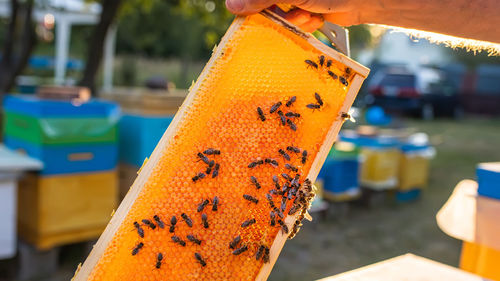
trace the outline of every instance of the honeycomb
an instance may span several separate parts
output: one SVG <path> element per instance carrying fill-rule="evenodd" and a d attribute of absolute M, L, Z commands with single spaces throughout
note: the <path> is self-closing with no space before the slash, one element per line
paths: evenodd
<path fill-rule="evenodd" d="M 162 155 L 118 229 L 90 273 L 89 280 L 254 280 L 265 263 L 269 262 L 269 249 L 278 234 L 287 232 L 292 235 L 296 232 L 292 225 L 282 227 L 280 214 L 286 217 L 292 208 L 298 209 L 299 219 L 304 216 L 312 195 L 310 184 L 306 179 L 312 164 L 332 125 L 341 118 L 340 110 L 355 72 L 310 46 L 306 40 L 287 30 L 262 15 L 254 15 L 246 18 L 222 49 L 220 55 L 209 68 L 190 102 L 184 105 L 186 109 L 180 118 L 173 137 L 160 150 Z M 286 183 L 285 192 L 276 189 L 276 178 L 280 188 Z"/>

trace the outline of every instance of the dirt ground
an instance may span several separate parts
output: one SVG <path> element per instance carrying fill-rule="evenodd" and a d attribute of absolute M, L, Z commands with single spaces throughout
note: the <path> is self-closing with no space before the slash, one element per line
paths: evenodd
<path fill-rule="evenodd" d="M 437 152 L 436 158 L 431 163 L 430 182 L 419 201 L 410 203 L 398 204 L 380 197 L 370 207 L 360 204 L 342 204 L 332 205 L 328 212 L 327 218 L 323 220 L 318 217 L 312 222 L 307 222 L 300 232 L 294 239 L 287 242 L 268 280 L 276 281 L 313 280 L 339 273 L 409 252 L 439 261 L 454 266 L 458 265 L 461 243 L 440 231 L 435 220 L 435 214 L 447 199 L 458 182 L 466 178 L 475 178 L 475 165 L 479 162 L 500 161 L 500 119 L 486 119 L 470 118 L 462 121 L 440 120 L 432 122 L 408 121 L 407 125 L 429 134 Z M 84 259 L 81 248 L 67 247 L 61 254 L 61 269 L 53 276 L 37 280 L 69 280 L 73 274 L 76 265 Z"/>

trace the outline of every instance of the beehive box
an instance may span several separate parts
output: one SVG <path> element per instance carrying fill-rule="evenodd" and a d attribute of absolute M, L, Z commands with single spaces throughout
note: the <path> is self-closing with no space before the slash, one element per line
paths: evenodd
<path fill-rule="evenodd" d="M 97 238 L 106 226 L 112 212 L 116 208 L 118 197 L 117 175 L 115 171 L 86 174 L 76 174 L 41 177 L 33 173 L 20 180 L 18 192 L 18 219 L 19 235 L 24 239 L 40 249 L 48 249 L 55 246 L 84 241 Z"/>
<path fill-rule="evenodd" d="M 140 168 L 145 158 L 151 154 L 164 132 L 168 127 L 174 116 L 154 116 L 130 114 L 126 113 L 122 117 L 119 124 L 120 128 L 119 153 L 120 162 Z"/>
<path fill-rule="evenodd" d="M 348 142 L 337 141 L 336 143 L 330 152 L 319 175 L 319 178 L 323 178 L 324 186 L 324 197 L 329 200 L 334 201 L 346 201 L 355 199 L 359 196 L 361 192 L 359 184 L 359 170 L 360 165 L 359 148 L 352 143 Z"/>
<path fill-rule="evenodd" d="M 398 190 L 403 191 L 408 191 L 414 189 L 421 189 L 427 186 L 429 175 L 429 170 L 431 154 L 433 149 L 429 147 L 424 147 L 420 149 L 414 150 L 402 149 L 402 152 L 400 156 L 399 179 L 398 180 Z"/>
<path fill-rule="evenodd" d="M 263 14 L 236 18 L 195 84 L 175 117 L 91 253 L 76 275 L 74 280 L 266 280 L 287 238 L 295 232 L 305 214 L 313 193 L 310 183 L 314 181 L 329 151 L 359 88 L 367 74 L 368 70 L 267 11 Z"/>
<path fill-rule="evenodd" d="M 377 136 L 379 137 L 366 139 L 362 145 L 361 152 L 362 160 L 360 181 L 362 186 L 375 190 L 393 189 L 397 187 L 398 183 L 400 160 L 400 143 L 395 137 L 389 136 Z"/>
<path fill-rule="evenodd" d="M 482 163 L 478 164 L 476 171 L 478 183 L 478 194 L 482 196 L 488 197 L 500 200 L 500 162 L 491 162 L 487 163 Z"/>
<path fill-rule="evenodd" d="M 28 114 L 22 114 L 14 112 L 5 111 L 5 130 L 4 132 L 5 136 L 12 137 L 37 145 L 61 145 L 91 143 L 115 143 L 117 140 L 117 125 L 118 117 L 91 117 L 77 118 L 51 117 L 47 118 L 32 116 Z"/>

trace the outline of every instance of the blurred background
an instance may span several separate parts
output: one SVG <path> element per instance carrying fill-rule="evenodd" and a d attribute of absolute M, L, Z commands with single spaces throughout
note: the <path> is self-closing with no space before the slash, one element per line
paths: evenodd
<path fill-rule="evenodd" d="M 0 280 L 69 280 L 78 264 L 84 260 L 115 209 L 128 190 L 145 158 L 149 156 L 182 102 L 190 85 L 197 77 L 233 18 L 220 0 L 111 0 L 91 1 L 69 0 L 0 0 L 0 121 L 4 145 L 0 145 L 0 248 Z M 269 280 L 312 280 L 352 269 L 401 254 L 410 252 L 458 267 L 462 242 L 446 235 L 437 226 L 435 216 L 460 180 L 476 177 L 476 164 L 500 160 L 500 59 L 485 52 L 468 52 L 462 49 L 452 49 L 377 26 L 361 25 L 349 27 L 351 57 L 370 68 L 371 72 L 355 102 L 355 106 L 324 166 L 316 183 L 320 191 L 311 212 L 314 217 L 284 249 Z M 316 34 L 326 44 L 326 38 Z"/>

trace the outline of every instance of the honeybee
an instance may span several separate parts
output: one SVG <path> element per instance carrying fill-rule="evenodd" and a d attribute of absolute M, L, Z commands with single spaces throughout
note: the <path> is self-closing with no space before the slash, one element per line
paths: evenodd
<path fill-rule="evenodd" d="M 286 103 L 286 105 L 285 103 L 286 107 L 290 107 L 296 100 L 296 96 L 292 96 Z"/>
<path fill-rule="evenodd" d="M 206 207 L 205 206 L 209 204 L 209 200 L 208 199 L 204 199 L 204 201 L 202 198 L 202 201 L 199 205 L 198 203 L 197 212 L 199 212 L 204 211 L 202 210 Z"/>
<path fill-rule="evenodd" d="M 162 264 L 163 257 L 162 253 L 158 253 L 157 258 L 156 265 L 154 266 L 158 269 L 160 269 L 160 268 Z"/>
<path fill-rule="evenodd" d="M 275 112 L 282 104 L 281 100 L 280 102 L 278 102 L 271 107 L 269 113 L 271 113 L 271 114 Z"/>
<path fill-rule="evenodd" d="M 164 223 L 158 215 L 154 215 L 153 217 L 157 224 L 159 228 L 163 229 L 165 225 Z"/>
<path fill-rule="evenodd" d="M 257 204 L 259 200 L 256 198 L 250 195 L 246 194 L 245 195 L 244 193 L 243 198 L 253 203 Z"/>
<path fill-rule="evenodd" d="M 294 131 L 298 130 L 297 129 L 297 128 L 296 124 L 292 123 L 294 122 L 289 119 L 286 120 L 286 121 L 290 128 Z"/>
<path fill-rule="evenodd" d="M 310 60 L 305 60 L 305 62 L 308 66 L 307 65 L 308 69 L 310 67 L 314 67 L 312 68 L 318 69 L 318 67 L 317 63 L 314 62 Z"/>
<path fill-rule="evenodd" d="M 187 214 L 183 213 L 182 212 L 181 216 L 186 223 L 189 227 L 192 227 L 193 225 L 192 221 Z"/>
<path fill-rule="evenodd" d="M 156 227 L 156 225 L 149 220 L 148 219 L 144 219 L 142 220 L 143 224 L 144 224 L 148 226 L 152 229 L 154 230 Z"/>
<path fill-rule="evenodd" d="M 233 255 L 238 255 L 248 250 L 248 246 L 245 245 L 233 251 Z"/>
<path fill-rule="evenodd" d="M 315 92 L 315 99 L 316 99 L 318 104 L 321 106 L 323 106 L 323 101 L 321 97 L 318 93 Z"/>
<path fill-rule="evenodd" d="M 202 241 L 198 239 L 193 235 L 190 234 L 186 236 L 187 239 L 192 242 L 196 244 L 201 245 Z"/>
<path fill-rule="evenodd" d="M 144 238 L 144 231 L 138 222 L 134 222 L 133 224 L 137 231 L 138 235 L 142 238 Z"/>
<path fill-rule="evenodd" d="M 265 121 L 266 119 L 266 118 L 261 108 L 259 107 L 257 107 L 257 112 L 261 121 Z"/>
<path fill-rule="evenodd" d="M 220 155 L 220 150 L 218 150 L 213 148 L 210 148 L 206 149 L 203 153 L 207 155 Z"/>
<path fill-rule="evenodd" d="M 138 253 L 142 248 L 145 245 L 143 244 L 145 243 L 141 242 L 139 243 L 133 248 L 132 253 L 133 256 L 138 254 Z"/>
<path fill-rule="evenodd" d="M 256 177 L 252 176 L 251 175 L 250 179 L 253 185 L 254 184 L 258 190 L 259 188 L 260 190 L 261 186 Z"/>
<path fill-rule="evenodd" d="M 201 217 L 202 221 L 202 224 L 204 228 L 209 228 L 208 218 L 206 214 L 204 212 Z"/>
<path fill-rule="evenodd" d="M 202 257 L 201 254 L 197 253 L 194 254 L 196 260 L 200 263 L 202 267 L 206 266 L 206 262 L 205 261 Z"/>
<path fill-rule="evenodd" d="M 177 222 L 177 218 L 174 216 L 173 215 L 170 221 L 170 227 L 169 232 L 172 233 L 175 231 L 175 226 Z"/>
<path fill-rule="evenodd" d="M 235 237 L 229 244 L 229 248 L 231 249 L 235 249 L 239 243 L 241 239 L 241 236 L 239 235 Z"/>
<path fill-rule="evenodd" d="M 253 218 L 251 219 L 245 220 L 241 225 L 242 228 L 247 227 L 255 223 L 257 221 Z"/>
<path fill-rule="evenodd" d="M 173 242 L 174 242 L 184 247 L 185 245 L 186 247 L 186 242 L 179 237 L 175 235 L 174 234 L 171 238 Z"/>

